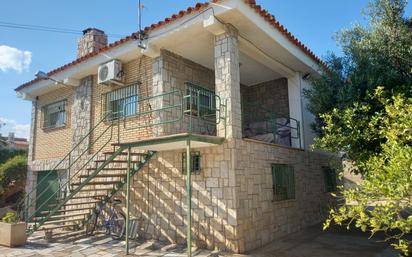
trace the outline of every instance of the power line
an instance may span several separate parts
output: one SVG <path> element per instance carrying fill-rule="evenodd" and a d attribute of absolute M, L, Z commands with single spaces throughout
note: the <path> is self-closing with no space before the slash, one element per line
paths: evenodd
<path fill-rule="evenodd" d="M 15 23 L 0 21 L 0 27 L 16 29 L 21 29 L 25 30 L 38 31 L 47 32 L 60 33 L 67 34 L 82 35 L 83 33 L 82 31 L 78 30 L 71 29 L 65 28 L 61 28 L 45 26 Z M 115 34 L 107 34 L 107 36 L 115 38 L 120 38 L 125 37 L 125 35 Z"/>

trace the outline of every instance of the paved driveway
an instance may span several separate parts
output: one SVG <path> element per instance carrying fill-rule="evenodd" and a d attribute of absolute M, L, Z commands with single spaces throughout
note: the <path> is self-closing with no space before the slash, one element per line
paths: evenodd
<path fill-rule="evenodd" d="M 382 238 L 368 240 L 368 236 L 358 231 L 348 231 L 342 228 L 333 228 L 332 230 L 324 231 L 321 230 L 321 225 L 317 225 L 303 231 L 288 236 L 274 242 L 267 246 L 252 252 L 246 255 L 233 255 L 233 257 L 280 257 L 399 257 L 398 253 L 393 250 L 386 244 L 381 242 Z"/>
<path fill-rule="evenodd" d="M 201 250 L 194 250 L 194 256 L 199 257 L 216 257 L 220 256 L 233 257 L 398 257 L 397 253 L 389 248 L 386 244 L 367 239 L 367 236 L 357 231 L 348 231 L 341 229 L 336 229 L 325 232 L 321 231 L 320 224 L 298 233 L 287 236 L 274 242 L 267 246 L 244 255 L 234 254 L 225 254 Z M 65 256 L 82 257 L 82 256 L 93 257 L 101 256 L 105 257 L 124 256 L 124 242 L 116 241 L 106 236 L 100 236 L 75 240 L 71 242 L 67 241 L 51 243 L 48 243 L 42 239 L 41 234 L 31 238 L 26 246 L 12 249 L 0 246 L 0 256 L 10 256 L 29 257 L 46 256 L 61 257 Z M 185 248 L 180 246 L 154 241 L 133 241 L 131 250 L 132 256 L 143 256 L 184 257 L 186 252 Z"/>

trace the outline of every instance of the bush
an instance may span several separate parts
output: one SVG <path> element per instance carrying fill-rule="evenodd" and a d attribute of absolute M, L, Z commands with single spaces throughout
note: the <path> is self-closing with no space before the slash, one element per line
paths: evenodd
<path fill-rule="evenodd" d="M 17 155 L 0 165 L 0 200 L 5 200 L 6 198 L 20 190 L 23 190 L 26 178 L 27 168 L 27 157 L 22 155 Z"/>
<path fill-rule="evenodd" d="M 16 214 L 13 212 L 8 212 L 2 219 L 2 221 L 6 223 L 13 224 L 17 223 L 18 220 Z"/>

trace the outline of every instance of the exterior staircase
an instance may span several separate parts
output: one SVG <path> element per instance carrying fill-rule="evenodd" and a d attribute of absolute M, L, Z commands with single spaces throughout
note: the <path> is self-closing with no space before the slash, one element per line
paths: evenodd
<path fill-rule="evenodd" d="M 47 209 L 47 210 L 39 212 L 29 220 L 27 230 L 28 234 L 41 230 L 48 231 L 59 229 L 66 229 L 79 230 L 85 223 L 97 204 L 106 204 L 126 183 L 128 159 L 127 154 L 122 147 L 117 147 L 118 149 L 112 152 L 105 152 L 101 155 L 105 158 L 93 160 L 92 167 L 86 169 L 80 173 L 70 185 L 70 190 L 52 204 L 48 204 L 46 208 L 43 205 L 42 209 Z M 131 177 L 139 172 L 155 153 L 153 152 L 139 153 L 131 152 Z"/>

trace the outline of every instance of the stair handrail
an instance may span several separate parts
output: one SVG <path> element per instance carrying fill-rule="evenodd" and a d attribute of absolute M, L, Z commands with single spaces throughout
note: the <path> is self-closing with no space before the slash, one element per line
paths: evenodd
<path fill-rule="evenodd" d="M 99 125 L 107 121 L 108 119 L 113 113 L 109 112 L 104 115 L 102 119 L 91 128 L 87 134 L 81 138 L 77 144 L 54 166 L 54 168 L 49 171 L 47 175 L 40 180 L 37 184 L 41 184 L 43 182 L 47 180 L 53 171 L 59 170 L 59 168 L 64 169 L 70 170 L 73 166 L 80 158 L 85 153 L 90 150 L 91 145 L 89 140 L 89 145 L 73 162 L 70 160 L 73 153 L 80 145 L 84 143 L 85 140 L 89 139 L 90 135 L 96 130 Z M 18 219 L 20 220 L 23 213 L 26 223 L 29 221 L 27 211 L 33 204 L 30 198 L 33 193 L 37 190 L 37 186 L 33 186 L 33 189 L 26 194 L 17 204 L 17 211 Z M 113 131 L 114 120 L 112 119 L 110 124 L 97 139 L 98 139 L 111 127 Z M 69 166 L 65 167 L 66 166 L 60 167 L 69 157 Z M 50 185 L 41 192 L 40 195 L 36 195 L 36 199 L 44 193 L 51 185 Z M 23 206 L 25 211 L 22 213 Z M 37 210 L 33 214 L 29 216 L 33 216 Z M 111 139 L 113 133 L 111 133 Z M 68 178 L 68 183 L 70 180 Z"/>

